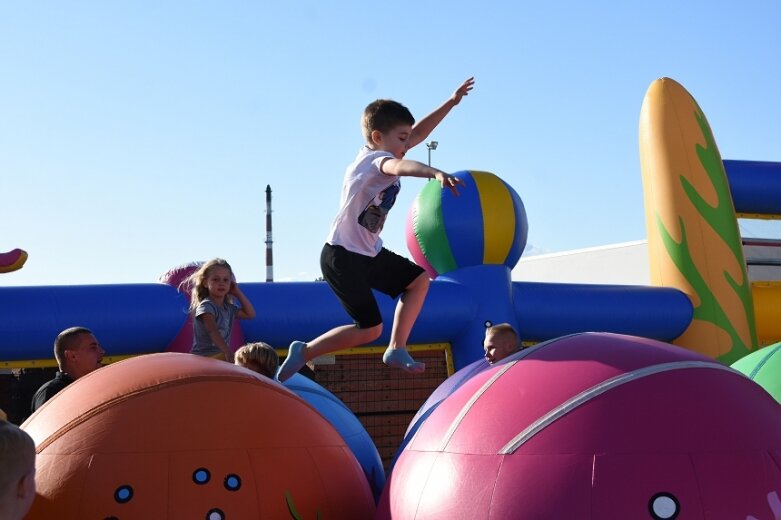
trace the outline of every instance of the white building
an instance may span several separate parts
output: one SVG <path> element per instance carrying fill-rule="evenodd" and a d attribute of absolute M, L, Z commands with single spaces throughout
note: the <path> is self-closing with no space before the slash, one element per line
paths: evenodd
<path fill-rule="evenodd" d="M 512 271 L 512 280 L 519 281 L 551 282 L 558 283 L 583 283 L 619 285 L 650 285 L 650 267 L 647 239 L 622 243 L 562 252 L 523 257 Z M 751 281 L 781 281 L 781 242 L 777 240 L 749 239 L 745 239 L 744 251 Z"/>

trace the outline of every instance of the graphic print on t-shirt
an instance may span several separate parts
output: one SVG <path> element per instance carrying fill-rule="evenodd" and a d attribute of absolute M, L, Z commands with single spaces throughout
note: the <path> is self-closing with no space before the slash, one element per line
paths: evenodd
<path fill-rule="evenodd" d="M 377 233 L 382 230 L 385 221 L 388 213 L 395 203 L 397 195 L 400 190 L 400 183 L 397 181 L 376 196 L 358 217 L 358 223 L 372 233 Z"/>

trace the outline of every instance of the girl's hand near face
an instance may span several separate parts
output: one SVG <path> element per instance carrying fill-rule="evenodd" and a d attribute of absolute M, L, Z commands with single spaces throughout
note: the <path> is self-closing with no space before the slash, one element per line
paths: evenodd
<path fill-rule="evenodd" d="M 241 305 L 241 307 L 236 315 L 237 319 L 251 319 L 255 318 L 256 314 L 254 307 L 235 281 L 232 282 L 229 290 L 229 294 L 236 298 Z"/>

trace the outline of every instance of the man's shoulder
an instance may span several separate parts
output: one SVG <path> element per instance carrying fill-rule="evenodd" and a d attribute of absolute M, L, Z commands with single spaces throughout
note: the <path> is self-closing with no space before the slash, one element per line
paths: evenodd
<path fill-rule="evenodd" d="M 54 378 L 41 385 L 35 393 L 33 397 L 33 411 L 39 407 L 45 402 L 61 390 L 73 382 L 72 378 L 66 374 L 61 372 L 57 372 Z"/>
<path fill-rule="evenodd" d="M 38 390 L 36 394 L 40 392 L 45 392 L 50 389 L 60 389 L 68 385 L 73 381 L 71 377 L 66 374 L 62 372 L 57 372 L 53 378 L 42 385 Z"/>

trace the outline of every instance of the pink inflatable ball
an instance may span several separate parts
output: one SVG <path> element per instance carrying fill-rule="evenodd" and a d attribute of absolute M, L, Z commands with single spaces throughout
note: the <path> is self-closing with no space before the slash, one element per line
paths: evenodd
<path fill-rule="evenodd" d="M 485 358 L 481 358 L 459 370 L 449 377 L 436 388 L 421 406 L 411 421 L 406 431 L 403 439 L 390 465 L 389 471 L 392 470 L 398 457 L 406 446 L 414 436 L 419 428 L 441 403 L 467 381 L 479 373 L 489 369 L 491 366 Z M 506 359 L 502 361 L 510 362 Z"/>
<path fill-rule="evenodd" d="M 228 520 L 238 518 L 267 519 L 292 518 L 291 510 L 302 518 L 371 518 L 376 506 L 363 472 L 339 433 L 309 405 L 276 382 L 233 364 L 187 354 L 163 353 L 136 357 L 101 368 L 65 388 L 28 419 L 23 428 L 35 439 L 38 453 L 36 464 L 38 494 L 27 519 L 75 519 L 100 518 L 189 519 Z"/>
<path fill-rule="evenodd" d="M 439 405 L 399 456 L 380 501 L 377 518 L 562 519 L 639 519 L 774 518 L 781 488 L 781 408 L 764 390 L 741 374 L 697 353 L 655 341 L 619 335 L 588 333 L 559 338 L 533 347 L 524 358 L 475 375 Z"/>

